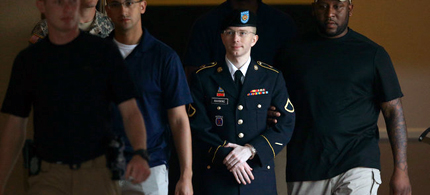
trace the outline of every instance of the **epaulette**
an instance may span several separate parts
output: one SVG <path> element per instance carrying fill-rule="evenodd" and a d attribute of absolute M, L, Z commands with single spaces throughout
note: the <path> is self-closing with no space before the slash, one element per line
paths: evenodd
<path fill-rule="evenodd" d="M 210 65 L 203 65 L 199 67 L 199 69 L 195 72 L 197 73 L 201 71 L 202 70 L 209 68 L 211 68 L 217 65 L 217 62 L 214 62 L 210 63 Z"/>
<path fill-rule="evenodd" d="M 279 71 L 277 70 L 272 66 L 266 63 L 259 61 L 257 61 L 257 64 L 263 68 L 265 68 L 273 71 L 277 73 L 279 73 Z"/>

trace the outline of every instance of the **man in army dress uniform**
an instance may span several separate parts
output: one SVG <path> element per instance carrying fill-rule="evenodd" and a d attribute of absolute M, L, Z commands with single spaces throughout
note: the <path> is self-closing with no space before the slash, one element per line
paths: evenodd
<path fill-rule="evenodd" d="M 222 26 L 221 38 L 226 49 L 225 61 L 214 62 L 207 66 L 203 66 L 193 75 L 190 87 L 194 102 L 189 108 L 189 114 L 192 132 L 195 158 L 194 157 L 195 194 L 277 194 L 274 167 L 274 158 L 284 147 L 290 139 L 294 126 L 295 115 L 293 106 L 290 101 L 282 74 L 274 68 L 262 62 L 256 61 L 250 58 L 251 47 L 255 45 L 258 39 L 256 32 L 256 16 L 248 10 L 244 11 L 235 10 L 227 16 Z M 282 112 L 276 125 L 268 128 L 266 124 L 267 110 L 270 105 L 274 105 Z"/>
<path fill-rule="evenodd" d="M 107 37 L 114 28 L 114 26 L 109 17 L 100 12 L 96 10 L 98 0 L 81 0 L 81 4 L 79 12 L 80 19 L 79 26 L 80 29 L 91 34 L 99 36 L 103 38 Z M 41 39 L 45 38 L 48 33 L 48 27 L 46 19 L 42 19 L 42 20 L 38 22 L 32 31 L 32 35 L 29 42 L 33 44 Z"/>

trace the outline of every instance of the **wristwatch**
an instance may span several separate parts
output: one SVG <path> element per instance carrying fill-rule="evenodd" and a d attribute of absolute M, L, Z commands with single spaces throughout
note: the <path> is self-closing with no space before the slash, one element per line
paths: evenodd
<path fill-rule="evenodd" d="M 249 147 L 251 151 L 251 157 L 249 158 L 250 160 L 254 158 L 254 157 L 257 152 L 255 148 L 251 145 L 249 144 L 245 144 L 245 146 Z"/>
<path fill-rule="evenodd" d="M 140 156 L 148 162 L 149 162 L 149 156 L 147 150 L 143 149 L 137 149 L 139 150 L 135 150 L 133 154 L 134 157 L 134 155 L 138 155 Z"/>

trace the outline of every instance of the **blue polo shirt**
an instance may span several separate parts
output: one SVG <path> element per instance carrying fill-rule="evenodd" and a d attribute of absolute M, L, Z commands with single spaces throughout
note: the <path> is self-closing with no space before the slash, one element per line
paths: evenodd
<path fill-rule="evenodd" d="M 221 26 L 225 17 L 233 11 L 233 9 L 229 0 L 228 0 L 223 3 L 198 19 L 194 24 L 190 37 L 184 59 L 184 64 L 187 66 L 200 66 L 209 62 L 218 61 L 224 61 L 225 49 L 221 39 Z M 297 32 L 297 28 L 293 19 L 287 14 L 264 3 L 260 0 L 257 12 L 257 34 L 259 35 L 259 39 L 256 44 L 251 50 L 251 56 L 255 59 L 269 64 L 273 64 L 275 56 L 285 45 L 289 40 L 296 36 Z"/>
<path fill-rule="evenodd" d="M 167 164 L 170 154 L 170 149 L 168 145 L 171 134 L 168 122 L 167 110 L 176 107 L 192 103 L 192 99 L 180 59 L 174 50 L 165 44 L 155 38 L 144 28 L 144 32 L 139 44 L 125 59 L 128 69 L 141 97 L 137 98 L 137 104 L 144 118 L 147 132 L 147 146 L 150 157 L 149 167 Z M 131 159 L 133 150 L 130 143 L 126 138 L 122 119 L 117 108 L 115 108 L 114 117 L 114 131 L 122 136 L 126 141 L 126 156 L 128 162 Z M 114 38 L 114 33 L 111 33 L 110 38 Z"/>

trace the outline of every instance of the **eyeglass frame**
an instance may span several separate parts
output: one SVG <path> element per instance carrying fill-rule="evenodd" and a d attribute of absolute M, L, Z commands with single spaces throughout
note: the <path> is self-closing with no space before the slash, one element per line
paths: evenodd
<path fill-rule="evenodd" d="M 243 30 L 241 30 L 237 31 L 233 30 L 229 29 L 231 30 L 223 30 L 222 33 L 223 34 L 227 36 L 232 37 L 233 35 L 236 36 L 236 34 L 240 37 L 245 37 L 249 34 L 253 34 L 256 35 L 256 32 L 249 31 Z M 227 33 L 231 33 L 232 34 L 227 34 Z M 246 34 L 241 34 L 241 33 L 245 33 Z"/>
<path fill-rule="evenodd" d="M 133 1 L 129 1 L 127 0 L 123 2 L 122 3 L 118 1 L 113 1 L 109 3 L 106 2 L 106 4 L 107 8 L 111 10 L 116 9 L 122 8 L 123 7 L 127 8 L 131 8 L 134 4 L 142 2 L 144 0 Z M 113 3 L 118 5 L 118 7 L 112 7 L 112 3 Z M 126 3 L 129 3 L 129 5 L 126 5 Z M 122 6 L 119 6 L 120 5 Z"/>

